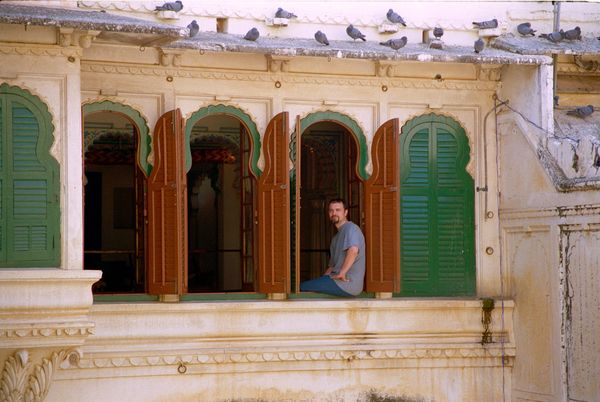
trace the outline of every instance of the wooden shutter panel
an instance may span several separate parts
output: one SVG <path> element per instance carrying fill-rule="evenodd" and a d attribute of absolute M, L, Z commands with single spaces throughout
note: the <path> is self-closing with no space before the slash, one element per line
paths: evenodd
<path fill-rule="evenodd" d="M 399 123 L 398 119 L 391 119 L 379 127 L 375 134 L 372 146 L 373 173 L 365 185 L 365 213 L 366 255 L 367 259 L 365 285 L 366 290 L 370 292 L 398 292 L 400 288 L 400 249 L 399 198 L 399 154 L 398 149 Z"/>
<path fill-rule="evenodd" d="M 402 188 L 400 204 L 401 222 L 401 240 L 402 294 L 417 295 L 434 293 L 430 289 L 435 280 L 436 272 L 432 270 L 435 259 L 433 255 L 434 249 L 430 234 L 430 223 L 432 206 L 431 195 L 433 187 L 430 181 L 430 148 L 429 144 L 430 130 L 431 124 L 423 124 L 413 131 L 403 135 L 401 140 L 402 144 L 401 148 L 403 156 L 401 170 L 402 174 L 401 184 Z"/>
<path fill-rule="evenodd" d="M 436 237 L 438 269 L 438 295 L 460 295 L 471 294 L 475 292 L 474 265 L 474 184 L 470 175 L 466 173 L 465 168 L 468 161 L 468 145 L 466 139 L 466 135 L 458 130 L 450 130 L 446 124 L 433 123 L 433 131 L 435 132 L 436 146 L 437 198 L 436 224 L 437 230 Z"/>
<path fill-rule="evenodd" d="M 48 124 L 33 104 L 20 96 L 7 94 L 0 97 L 0 211 L 0 266 L 55 266 L 59 263 L 60 235 L 58 173 L 58 164 L 49 154 L 52 133 L 47 129 Z"/>
<path fill-rule="evenodd" d="M 401 237 L 402 295 L 435 296 L 453 296 L 474 294 L 475 290 L 474 245 L 474 205 L 473 180 L 465 169 L 469 159 L 469 148 L 467 139 L 461 127 L 451 119 L 432 115 L 425 122 L 414 125 L 402 139 L 402 146 Z"/>
<path fill-rule="evenodd" d="M 263 146 L 265 162 L 265 168 L 258 181 L 258 280 L 258 291 L 262 293 L 289 293 L 290 256 L 290 202 L 289 179 L 289 164 L 288 157 L 289 149 L 288 126 L 288 112 L 283 112 L 273 117 L 269 123 L 263 139 Z"/>
<path fill-rule="evenodd" d="M 154 165 L 148 183 L 148 293 L 153 294 L 183 294 L 187 281 L 187 188 L 185 166 L 183 121 L 180 110 L 166 112 L 159 120 L 155 127 L 153 139 Z"/>

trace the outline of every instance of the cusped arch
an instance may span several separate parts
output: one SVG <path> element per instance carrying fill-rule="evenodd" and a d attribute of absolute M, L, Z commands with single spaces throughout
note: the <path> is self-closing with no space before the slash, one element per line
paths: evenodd
<path fill-rule="evenodd" d="M 368 154 L 366 138 L 362 129 L 356 121 L 347 115 L 338 112 L 330 111 L 317 111 L 309 114 L 300 120 L 300 124 L 303 131 L 310 126 L 321 121 L 329 121 L 337 123 L 346 128 L 354 137 L 359 147 L 358 154 L 358 161 L 357 172 L 362 180 L 366 180 L 368 176 L 366 169 Z"/>
<path fill-rule="evenodd" d="M 455 119 L 449 116 L 435 113 L 429 113 L 415 117 L 409 120 L 402 126 L 401 131 L 402 136 L 406 135 L 416 129 L 419 125 L 432 123 L 433 122 L 444 125 L 450 131 L 456 133 L 459 139 L 464 145 L 464 147 L 459 147 L 459 166 L 468 174 L 472 177 L 474 176 L 468 167 L 472 165 L 472 153 L 470 141 L 463 126 Z M 407 158 L 409 155 L 402 155 L 401 158 Z M 404 152 L 408 152 L 407 148 Z"/>
<path fill-rule="evenodd" d="M 50 150 L 54 141 L 54 132 L 55 128 L 53 122 L 53 117 L 46 103 L 42 101 L 39 97 L 24 89 L 17 86 L 12 86 L 5 83 L 0 84 L 0 94 L 10 94 L 18 97 L 27 105 L 37 118 L 39 126 L 39 131 L 40 135 L 38 144 L 38 148 L 47 151 L 39 153 L 40 157 L 40 161 L 48 163 L 58 173 L 58 161 L 51 155 Z"/>
<path fill-rule="evenodd" d="M 0 86 L 0 99 L 5 98 L 13 105 L 18 104 L 28 111 L 27 115 L 19 114 L 19 119 L 23 120 L 19 132 L 12 132 L 0 133 L 5 136 L 20 136 L 22 140 L 27 140 L 28 144 L 21 143 L 17 152 L 13 144 L 13 155 L 19 153 L 26 158 L 26 163 L 17 163 L 13 160 L 13 170 L 16 165 L 20 172 L 25 172 L 26 176 L 10 177 L 3 176 L 6 182 L 0 181 L 0 189 L 3 193 L 7 186 L 12 187 L 18 181 L 36 182 L 34 192 L 28 191 L 28 199 L 33 206 L 38 202 L 45 204 L 44 212 L 32 211 L 27 204 L 20 206 L 22 220 L 17 219 L 7 224 L 4 230 L 8 230 L 21 222 L 20 233 L 36 244 L 35 249 L 21 242 L 22 249 L 11 248 L 13 259 L 10 265 L 15 264 L 19 266 L 28 267 L 45 265 L 54 266 L 59 266 L 61 262 L 60 187 L 60 166 L 58 161 L 50 152 L 55 139 L 54 135 L 55 127 L 53 123 L 53 117 L 47 105 L 40 97 L 25 89 L 2 82 Z M 37 134 L 32 126 L 23 130 L 23 124 L 28 125 L 33 123 L 28 119 L 30 112 L 37 125 Z M 4 241 L 8 238 L 5 231 L 0 234 L 4 236 L 2 247 L 4 258 L 9 250 Z M 28 228 L 32 215 L 36 217 L 35 232 Z M 14 197 L 14 188 L 9 191 L 1 196 L 8 197 Z M 34 152 L 28 147 L 33 138 L 36 143 Z M 6 113 L 0 109 L 0 123 Z M 5 152 L 4 143 L 0 151 Z M 0 101 L 0 106 L 8 104 Z"/>
<path fill-rule="evenodd" d="M 149 127 L 146 120 L 139 111 L 128 105 L 106 100 L 104 101 L 83 104 L 83 112 L 84 116 L 93 113 L 109 111 L 115 112 L 123 115 L 132 121 L 136 125 L 139 134 L 137 152 L 138 163 L 145 175 L 149 177 L 152 167 L 148 161 L 148 157 L 151 147 L 151 138 L 149 134 Z M 87 138 L 84 138 L 84 143 L 89 142 Z"/>
<path fill-rule="evenodd" d="M 189 144 L 193 127 L 199 120 L 212 115 L 227 115 L 238 119 L 243 124 L 250 135 L 252 143 L 250 159 L 250 169 L 255 177 L 259 177 L 262 172 L 258 167 L 258 162 L 261 144 L 260 139 L 260 135 L 256 125 L 250 116 L 241 109 L 230 105 L 218 104 L 204 107 L 196 111 L 187 119 L 185 127 L 185 138 L 186 144 Z M 186 172 L 191 169 L 192 164 L 191 147 L 186 147 L 185 155 L 186 161 Z"/>
<path fill-rule="evenodd" d="M 474 150 L 475 150 L 473 134 L 466 129 L 464 124 L 460 120 L 459 118 L 451 114 L 442 112 L 442 113 L 437 112 L 435 113 L 429 113 L 421 115 L 417 115 L 409 118 L 401 129 L 401 133 L 409 132 L 414 125 L 423 123 L 429 121 L 433 118 L 443 120 L 447 123 L 450 123 L 448 127 L 460 127 L 461 132 L 465 139 L 468 147 L 468 161 L 465 169 L 470 176 L 475 180 L 475 165 Z M 409 123 L 415 124 L 408 128 Z M 423 120 L 416 120 L 421 119 Z"/>

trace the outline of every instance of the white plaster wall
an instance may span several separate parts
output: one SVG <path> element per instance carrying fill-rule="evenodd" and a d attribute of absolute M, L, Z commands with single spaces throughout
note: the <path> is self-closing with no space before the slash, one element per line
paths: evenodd
<path fill-rule="evenodd" d="M 573 308 L 584 313 L 590 308 L 598 308 L 598 302 L 588 286 L 594 286 L 593 276 L 588 273 L 595 271 L 594 255 L 599 246 L 597 236 L 580 236 L 577 240 L 577 251 L 565 248 L 562 228 L 591 229 L 599 224 L 600 193 L 585 191 L 565 193 L 557 192 L 538 159 L 520 124 L 502 124 L 500 131 L 500 145 L 499 176 L 502 253 L 502 269 L 509 278 L 507 294 L 515 300 L 515 341 L 517 349 L 514 366 L 513 389 L 515 400 L 565 401 L 568 391 L 567 378 L 583 378 L 599 369 L 597 360 L 581 360 L 577 357 L 593 355 L 596 347 L 586 339 L 598 338 L 598 326 L 591 324 L 594 319 L 577 321 L 567 312 Z M 571 382 L 571 395 L 589 395 L 593 390 L 588 382 Z M 567 302 L 570 291 L 578 295 L 571 301 L 573 305 L 567 309 Z M 567 359 L 576 359 L 572 362 L 568 368 Z M 565 262 L 573 255 L 573 263 Z M 581 282 L 585 276 L 586 286 Z"/>
<path fill-rule="evenodd" d="M 179 304 L 116 304 L 94 305 L 92 316 L 97 329 L 82 349 L 83 357 L 74 364 L 66 363 L 57 374 L 47 401 L 76 401 L 84 393 L 87 400 L 167 401 L 264 400 L 357 401 L 371 389 L 379 396 L 405 396 L 408 400 L 481 401 L 510 400 L 510 384 L 514 351 L 512 318 L 513 304 L 505 300 L 503 311 L 498 300 L 491 316 L 493 343 L 481 345 L 481 302 L 477 300 L 297 300 L 291 301 L 204 302 Z"/>

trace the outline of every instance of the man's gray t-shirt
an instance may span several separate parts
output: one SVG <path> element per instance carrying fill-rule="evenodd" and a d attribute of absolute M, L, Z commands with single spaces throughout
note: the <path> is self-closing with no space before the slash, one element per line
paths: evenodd
<path fill-rule="evenodd" d="M 365 242 L 364 237 L 359 227 L 351 221 L 348 221 L 341 226 L 336 234 L 331 241 L 330 250 L 331 257 L 330 258 L 329 266 L 333 268 L 332 272 L 339 273 L 343 264 L 346 254 L 346 250 L 352 246 L 357 246 L 359 251 L 354 263 L 346 274 L 347 282 L 335 279 L 336 284 L 343 290 L 348 293 L 355 296 L 362 292 L 365 273 Z"/>

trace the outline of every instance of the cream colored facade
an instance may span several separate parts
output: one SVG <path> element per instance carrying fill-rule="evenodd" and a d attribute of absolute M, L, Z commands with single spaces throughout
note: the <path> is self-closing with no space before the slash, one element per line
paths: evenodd
<path fill-rule="evenodd" d="M 425 50 L 419 60 L 318 57 L 237 52 L 210 52 L 156 45 L 140 46 L 118 38 L 102 39 L 95 30 L 72 32 L 56 27 L 0 23 L 0 82 L 25 89 L 46 104 L 53 119 L 55 143 L 50 151 L 60 164 L 61 216 L 61 265 L 54 267 L 0 269 L 0 399 L 62 401 L 341 401 L 395 400 L 402 401 L 600 401 L 600 349 L 596 340 L 600 333 L 599 310 L 600 197 L 597 164 L 599 128 L 576 144 L 552 137 L 558 112 L 585 103 L 599 105 L 598 71 L 581 68 L 569 55 L 560 56 L 558 77 L 583 76 L 583 88 L 559 87 L 560 108 L 553 108 L 553 70 L 551 57 L 515 55 L 493 62 L 432 61 Z M 162 114 L 178 107 L 186 119 L 202 107 L 221 104 L 236 107 L 251 117 L 262 136 L 271 117 L 285 110 L 292 117 L 333 110 L 357 121 L 370 148 L 376 129 L 389 118 L 398 118 L 401 126 L 416 116 L 431 113 L 448 116 L 460 123 L 468 137 L 472 157 L 467 168 L 477 186 L 488 190 L 475 192 L 476 295 L 470 298 L 392 298 L 384 294 L 372 299 L 309 299 L 201 301 L 94 301 L 90 286 L 100 278 L 100 271 L 83 270 L 82 105 L 107 100 L 138 110 L 151 129 Z M 203 32 L 216 25 L 216 19 L 227 18 L 229 34 L 242 34 L 257 25 L 265 37 L 311 38 L 316 29 L 326 28 L 330 40 L 345 40 L 344 27 L 352 21 L 373 41 L 386 41 L 385 11 L 393 6 L 409 24 L 399 30 L 412 43 L 421 43 L 423 32 L 439 24 L 446 29 L 445 45 L 469 47 L 481 32 L 471 28 L 471 21 L 498 18 L 501 26 L 490 35 L 514 33 L 517 24 L 528 19 L 542 32 L 551 32 L 553 11 L 551 3 L 481 3 L 286 2 L 285 7 L 300 16 L 283 27 L 270 26 L 277 2 L 186 2 L 182 13 L 158 15 L 151 10 L 160 2 L 67 1 L 35 3 L 41 5 L 94 9 L 182 26 L 197 18 Z M 599 36 L 600 4 L 564 3 L 561 9 L 561 26 L 581 25 L 585 36 Z M 484 298 L 496 300 L 491 316 L 492 343 L 482 343 Z M 582 168 L 570 172 L 572 153 L 580 150 Z M 494 95 L 522 114 L 500 108 L 496 117 Z M 584 59 L 598 62 L 598 52 Z"/>

